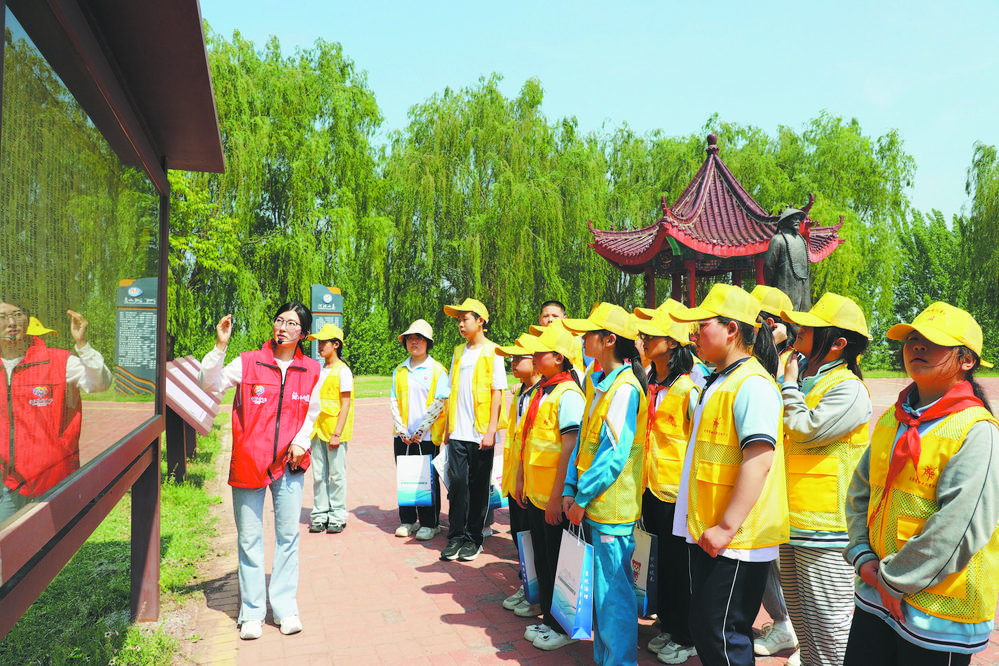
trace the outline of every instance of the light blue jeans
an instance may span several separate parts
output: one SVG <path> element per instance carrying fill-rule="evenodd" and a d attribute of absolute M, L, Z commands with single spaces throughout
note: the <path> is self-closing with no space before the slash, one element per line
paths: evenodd
<path fill-rule="evenodd" d="M 287 472 L 269 486 L 273 501 L 275 530 L 275 547 L 270 585 L 266 585 L 264 562 L 263 515 L 266 487 L 257 489 L 232 488 L 238 547 L 238 574 L 241 602 L 238 620 L 239 624 L 252 620 L 264 621 L 266 613 L 266 603 L 269 596 L 274 619 L 278 623 L 285 618 L 298 615 L 297 590 L 299 575 L 299 524 L 303 492 L 303 474 L 292 475 Z"/>
<path fill-rule="evenodd" d="M 311 466 L 314 484 L 314 504 L 311 514 L 311 521 L 327 524 L 347 524 L 348 515 L 346 504 L 347 483 L 346 470 L 347 451 L 349 442 L 344 441 L 336 448 L 330 449 L 328 443 L 316 437 L 312 439 L 311 453 L 312 461 Z"/>
<path fill-rule="evenodd" d="M 594 572 L 593 617 L 592 621 L 594 659 L 598 665 L 604 666 L 637 665 L 638 620 L 633 581 L 632 557 L 636 546 L 633 535 L 616 536 L 599 532 L 591 523 L 590 535 L 592 540 Z"/>

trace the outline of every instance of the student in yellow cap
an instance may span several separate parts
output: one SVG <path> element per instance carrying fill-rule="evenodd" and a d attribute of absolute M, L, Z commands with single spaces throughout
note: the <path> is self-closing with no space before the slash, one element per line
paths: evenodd
<path fill-rule="evenodd" d="M 394 369 L 390 392 L 390 402 L 394 425 L 394 455 L 427 455 L 436 456 L 443 441 L 446 418 L 444 411 L 450 391 L 450 382 L 445 368 L 429 355 L 434 343 L 432 326 L 423 319 L 417 319 L 397 339 L 410 356 Z M 439 481 L 435 472 L 432 472 L 433 502 L 431 506 L 399 506 L 400 525 L 394 535 L 402 538 L 412 536 L 421 541 L 431 540 L 439 532 L 440 496 Z"/>
<path fill-rule="evenodd" d="M 674 308 L 650 310 L 636 308 L 637 327 L 652 367 L 649 377 L 646 472 L 648 483 L 642 499 L 642 517 L 645 530 L 657 536 L 658 564 L 658 590 L 657 609 L 660 632 L 647 646 L 664 663 L 682 663 L 695 653 L 688 622 L 690 594 L 688 551 L 685 539 L 673 535 L 672 528 L 682 464 L 691 430 L 691 416 L 700 392 L 690 377 L 693 361 L 690 337 L 690 325 L 676 322 L 667 313 Z"/>
<path fill-rule="evenodd" d="M 346 506 L 347 481 L 346 474 L 346 460 L 348 445 L 352 437 L 354 418 L 353 375 L 342 359 L 344 333 L 338 326 L 328 323 L 323 326 L 319 332 L 309 335 L 307 339 L 318 341 L 318 353 L 324 361 L 317 384 L 319 390 L 313 393 L 309 411 L 316 414 L 311 444 L 314 491 L 314 504 L 311 514 L 310 533 L 326 532 L 330 534 L 340 533 L 345 529 L 348 517 Z"/>
<path fill-rule="evenodd" d="M 787 360 L 791 357 L 796 336 L 795 327 L 789 326 L 780 313 L 793 311 L 793 304 L 790 298 L 784 292 L 777 288 L 764 285 L 757 285 L 750 294 L 760 303 L 761 311 L 759 318 L 760 322 L 768 326 L 771 330 L 771 334 L 778 356 L 777 382 L 781 380 Z"/>
<path fill-rule="evenodd" d="M 593 547 L 593 615 L 594 659 L 599 664 L 637 664 L 637 621 L 631 561 L 635 546 L 633 532 L 641 511 L 641 496 L 644 489 L 644 454 L 648 405 L 647 382 L 634 342 L 638 335 L 632 316 L 618 305 L 598 302 L 587 319 L 570 319 L 565 321 L 566 328 L 583 334 L 584 346 L 603 369 L 592 375 L 578 438 L 567 473 L 563 493 L 563 510 L 571 524 L 585 526 Z"/>
<path fill-rule="evenodd" d="M 701 358 L 717 367 L 707 379 L 696 406 L 674 513 L 673 533 L 686 539 L 689 545 L 691 576 L 690 626 L 698 656 L 706 664 L 754 664 L 752 626 L 759 609 L 771 561 L 778 557 L 778 545 L 788 540 L 787 496 L 783 456 L 782 401 L 775 379 L 776 357 L 769 329 L 758 322 L 760 305 L 750 294 L 736 286 L 716 283 L 699 307 L 669 314 L 676 321 L 697 323 L 697 342 Z M 753 353 L 770 352 L 764 358 L 766 368 Z"/>
<path fill-rule="evenodd" d="M 571 372 L 573 366 L 570 358 L 578 349 L 578 342 L 566 329 L 550 324 L 538 337 L 529 336 L 519 343 L 533 354 L 534 367 L 541 373 L 542 379 L 533 391 L 519 430 L 521 462 L 517 469 L 514 499 L 527 513 L 539 589 L 542 624 L 528 626 L 524 637 L 536 647 L 543 650 L 554 650 L 576 641 L 567 636 L 552 615 L 552 601 L 562 532 L 567 526 L 562 507 L 562 494 L 570 457 L 578 435 L 584 404 L 584 397 Z"/>
<path fill-rule="evenodd" d="M 451 378 L 451 396 L 449 400 L 447 430 L 449 489 L 449 525 L 448 542 L 441 554 L 441 560 L 473 561 L 482 550 L 483 531 L 489 507 L 490 482 L 497 432 L 507 424 L 503 409 L 503 393 L 508 386 L 502 357 L 496 354 L 496 345 L 485 337 L 489 327 L 489 314 L 483 303 L 468 297 L 461 305 L 444 306 L 445 314 L 458 320 L 459 333 L 467 342 L 455 348 L 449 374 Z"/>
<path fill-rule="evenodd" d="M 842 664 L 853 610 L 853 569 L 841 558 L 848 541 L 845 516 L 846 492 L 860 457 L 868 446 L 872 401 L 859 367 L 859 357 L 868 347 L 869 336 L 866 320 L 860 307 L 852 299 L 826 292 L 808 312 L 783 311 L 780 317 L 801 327 L 794 348 L 807 359 L 803 375 L 799 375 L 799 360 L 793 357 L 786 362 L 782 386 L 788 486 L 790 543 L 780 545 L 780 579 L 793 625 L 793 633 L 800 642 L 800 653 L 788 661 L 809 664 Z"/>
<path fill-rule="evenodd" d="M 510 358 L 512 374 L 519 384 L 511 388 L 511 401 L 507 421 L 507 431 L 504 440 L 503 467 L 501 491 L 508 499 L 510 530 L 512 536 L 529 529 L 528 518 L 526 508 L 515 499 L 518 472 L 521 460 L 522 438 L 519 428 L 528 405 L 531 395 L 541 380 L 541 375 L 536 369 L 531 352 L 521 344 L 533 336 L 526 334 L 520 336 L 513 346 L 497 346 L 497 354 Z M 515 593 L 504 600 L 502 605 L 505 609 L 513 611 L 518 617 L 533 617 L 540 613 L 540 606 L 526 601 L 524 588 L 522 584 Z M 514 544 L 519 553 L 519 542 L 514 537 Z"/>
<path fill-rule="evenodd" d="M 973 375 L 979 366 L 992 367 L 981 359 L 983 332 L 968 312 L 938 301 L 919 314 L 912 323 L 892 326 L 886 337 L 904 342 L 902 353 L 906 372 L 913 381 L 875 424 L 869 449 L 861 458 L 849 488 L 846 507 L 849 543 L 845 556 L 858 572 L 856 603 L 844 664 L 853 665 L 970 664 L 971 655 L 988 647 L 999 593 L 999 430 L 988 401 Z"/>

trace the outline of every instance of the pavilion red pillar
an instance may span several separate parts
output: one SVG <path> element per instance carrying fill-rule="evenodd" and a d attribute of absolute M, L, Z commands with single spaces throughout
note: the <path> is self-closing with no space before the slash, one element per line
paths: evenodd
<path fill-rule="evenodd" d="M 737 286 L 741 288 L 742 286 L 742 270 L 732 271 L 732 277 L 733 285 Z"/>
<path fill-rule="evenodd" d="M 645 306 L 648 308 L 656 308 L 655 277 L 655 273 L 653 267 L 649 266 L 645 270 L 644 278 L 645 294 Z"/>
<path fill-rule="evenodd" d="M 692 259 L 683 261 L 686 269 L 687 269 L 689 277 L 687 307 L 695 308 L 696 302 L 696 260 Z"/>
<path fill-rule="evenodd" d="M 765 285 L 764 274 L 764 255 L 762 254 L 754 256 L 754 258 L 756 281 L 758 285 Z"/>
<path fill-rule="evenodd" d="M 678 302 L 682 302 L 682 272 L 675 272 L 671 274 L 671 298 Z"/>

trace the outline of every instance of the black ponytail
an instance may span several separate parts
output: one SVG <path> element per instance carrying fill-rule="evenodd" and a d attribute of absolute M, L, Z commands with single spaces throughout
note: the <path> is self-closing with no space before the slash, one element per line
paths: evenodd
<path fill-rule="evenodd" d="M 975 372 L 980 366 L 980 359 L 974 351 L 965 346 L 958 346 L 958 357 L 959 361 L 963 361 L 970 357 L 975 360 L 974 366 L 965 374 L 965 379 L 971 385 L 974 395 L 982 402 L 984 407 L 991 413 L 994 413 L 984 390 L 974 377 Z"/>
<path fill-rule="evenodd" d="M 640 357 L 634 341 L 619 335 L 615 334 L 616 340 L 613 351 L 615 359 L 620 362 L 625 363 L 630 362 L 632 370 L 640 384 L 644 393 L 648 396 L 648 379 L 642 365 Z M 603 338 L 612 333 L 610 331 L 603 330 L 596 332 Z"/>
<path fill-rule="evenodd" d="M 817 368 L 828 354 L 835 341 L 842 336 L 848 343 L 840 353 L 840 359 L 846 362 L 847 368 L 860 379 L 864 379 L 859 364 L 860 356 L 868 349 L 869 343 L 867 337 L 857 332 L 837 327 L 813 327 L 812 348 L 811 353 L 808 357 L 808 366 Z"/>
<path fill-rule="evenodd" d="M 693 355 L 690 350 L 690 346 L 685 346 L 678 343 L 678 346 L 670 351 L 670 355 L 667 366 L 667 375 L 665 379 L 660 380 L 654 362 L 648 379 L 649 383 L 661 384 L 669 387 L 679 376 L 690 373 L 693 367 Z"/>
<path fill-rule="evenodd" d="M 757 329 L 754 325 L 725 317 L 717 316 L 716 320 L 726 327 L 729 322 L 735 321 L 738 326 L 742 346 L 751 352 L 772 377 L 776 378 L 779 367 L 779 358 L 770 328 L 764 324 Z"/>
<path fill-rule="evenodd" d="M 768 319 L 772 319 L 775 325 L 784 324 L 786 333 L 786 338 L 779 343 L 775 343 L 778 356 L 783 353 L 794 344 L 797 337 L 797 331 L 793 324 L 786 322 L 778 315 L 764 311 L 761 311 L 759 318 L 765 325 Z"/>

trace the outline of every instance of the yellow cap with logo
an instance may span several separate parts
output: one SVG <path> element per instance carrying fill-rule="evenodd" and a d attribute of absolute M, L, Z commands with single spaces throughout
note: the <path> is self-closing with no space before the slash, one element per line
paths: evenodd
<path fill-rule="evenodd" d="M 752 325 L 759 329 L 760 323 L 756 321 L 760 311 L 760 303 L 747 292 L 737 286 L 716 282 L 698 307 L 688 309 L 682 312 L 669 312 L 670 317 L 677 321 L 684 322 L 695 322 L 714 318 L 719 316 Z"/>
<path fill-rule="evenodd" d="M 671 298 L 669 298 L 656 308 L 646 308 L 636 307 L 633 311 L 638 318 L 647 320 L 652 319 L 655 312 L 660 312 L 668 314 L 669 312 L 686 310 L 686 307 L 681 303 Z"/>
<path fill-rule="evenodd" d="M 635 325 L 633 316 L 618 305 L 602 302 L 594 306 L 588 318 L 584 319 L 566 319 L 562 320 L 566 328 L 570 331 L 581 333 L 593 331 L 605 330 L 630 340 L 637 339 L 638 331 Z"/>
<path fill-rule="evenodd" d="M 32 316 L 29 319 L 29 323 L 26 329 L 26 335 L 41 336 L 51 334 L 58 337 L 58 332 L 53 329 L 46 328 L 36 317 Z"/>
<path fill-rule="evenodd" d="M 931 342 L 946 347 L 966 346 L 978 355 L 982 366 L 990 368 L 994 365 L 981 359 L 983 337 L 981 327 L 968 312 L 944 302 L 935 302 L 922 311 L 910 324 L 897 324 L 889 329 L 886 335 L 889 339 L 903 341 L 914 329 Z"/>
<path fill-rule="evenodd" d="M 518 356 L 528 356 L 534 353 L 526 348 L 525 342 L 530 339 L 535 339 L 532 335 L 526 333 L 519 336 L 513 345 L 499 346 L 496 347 L 496 353 L 501 356 L 509 357 Z"/>
<path fill-rule="evenodd" d="M 445 305 L 443 309 L 445 314 L 450 317 L 459 318 L 463 312 L 472 312 L 488 322 L 489 314 L 484 304 L 477 300 L 471 298 L 467 298 L 459 305 Z"/>
<path fill-rule="evenodd" d="M 871 338 L 864 314 L 860 307 L 852 299 L 827 291 L 807 313 L 790 310 L 785 310 L 780 313 L 781 318 L 796 324 L 813 328 L 828 327 L 835 327 L 859 333 L 870 339 Z"/>
<path fill-rule="evenodd" d="M 344 334 L 341 328 L 331 323 L 327 323 L 317 332 L 309 335 L 307 339 L 310 340 L 344 340 Z"/>
<path fill-rule="evenodd" d="M 553 320 L 548 326 L 531 325 L 529 330 L 532 335 L 538 337 L 546 330 L 553 327 L 559 330 L 564 331 L 574 338 L 574 352 L 568 356 L 573 365 L 581 370 L 585 368 L 585 363 L 583 357 L 581 342 L 577 338 L 578 334 L 565 328 L 563 318 Z"/>
<path fill-rule="evenodd" d="M 656 312 L 651 319 L 637 319 L 637 327 L 639 332 L 646 335 L 657 337 L 669 337 L 685 346 L 691 344 L 690 336 L 691 324 L 674 321 L 666 312 Z"/>
<path fill-rule="evenodd" d="M 552 352 L 560 354 L 572 362 L 574 354 L 578 352 L 579 346 L 578 341 L 564 328 L 548 325 L 539 336 L 530 336 L 523 344 L 531 353 Z"/>
<path fill-rule="evenodd" d="M 779 289 L 770 286 L 762 285 L 757 285 L 750 294 L 760 303 L 761 311 L 780 316 L 782 312 L 794 310 L 794 306 L 789 296 Z"/>

